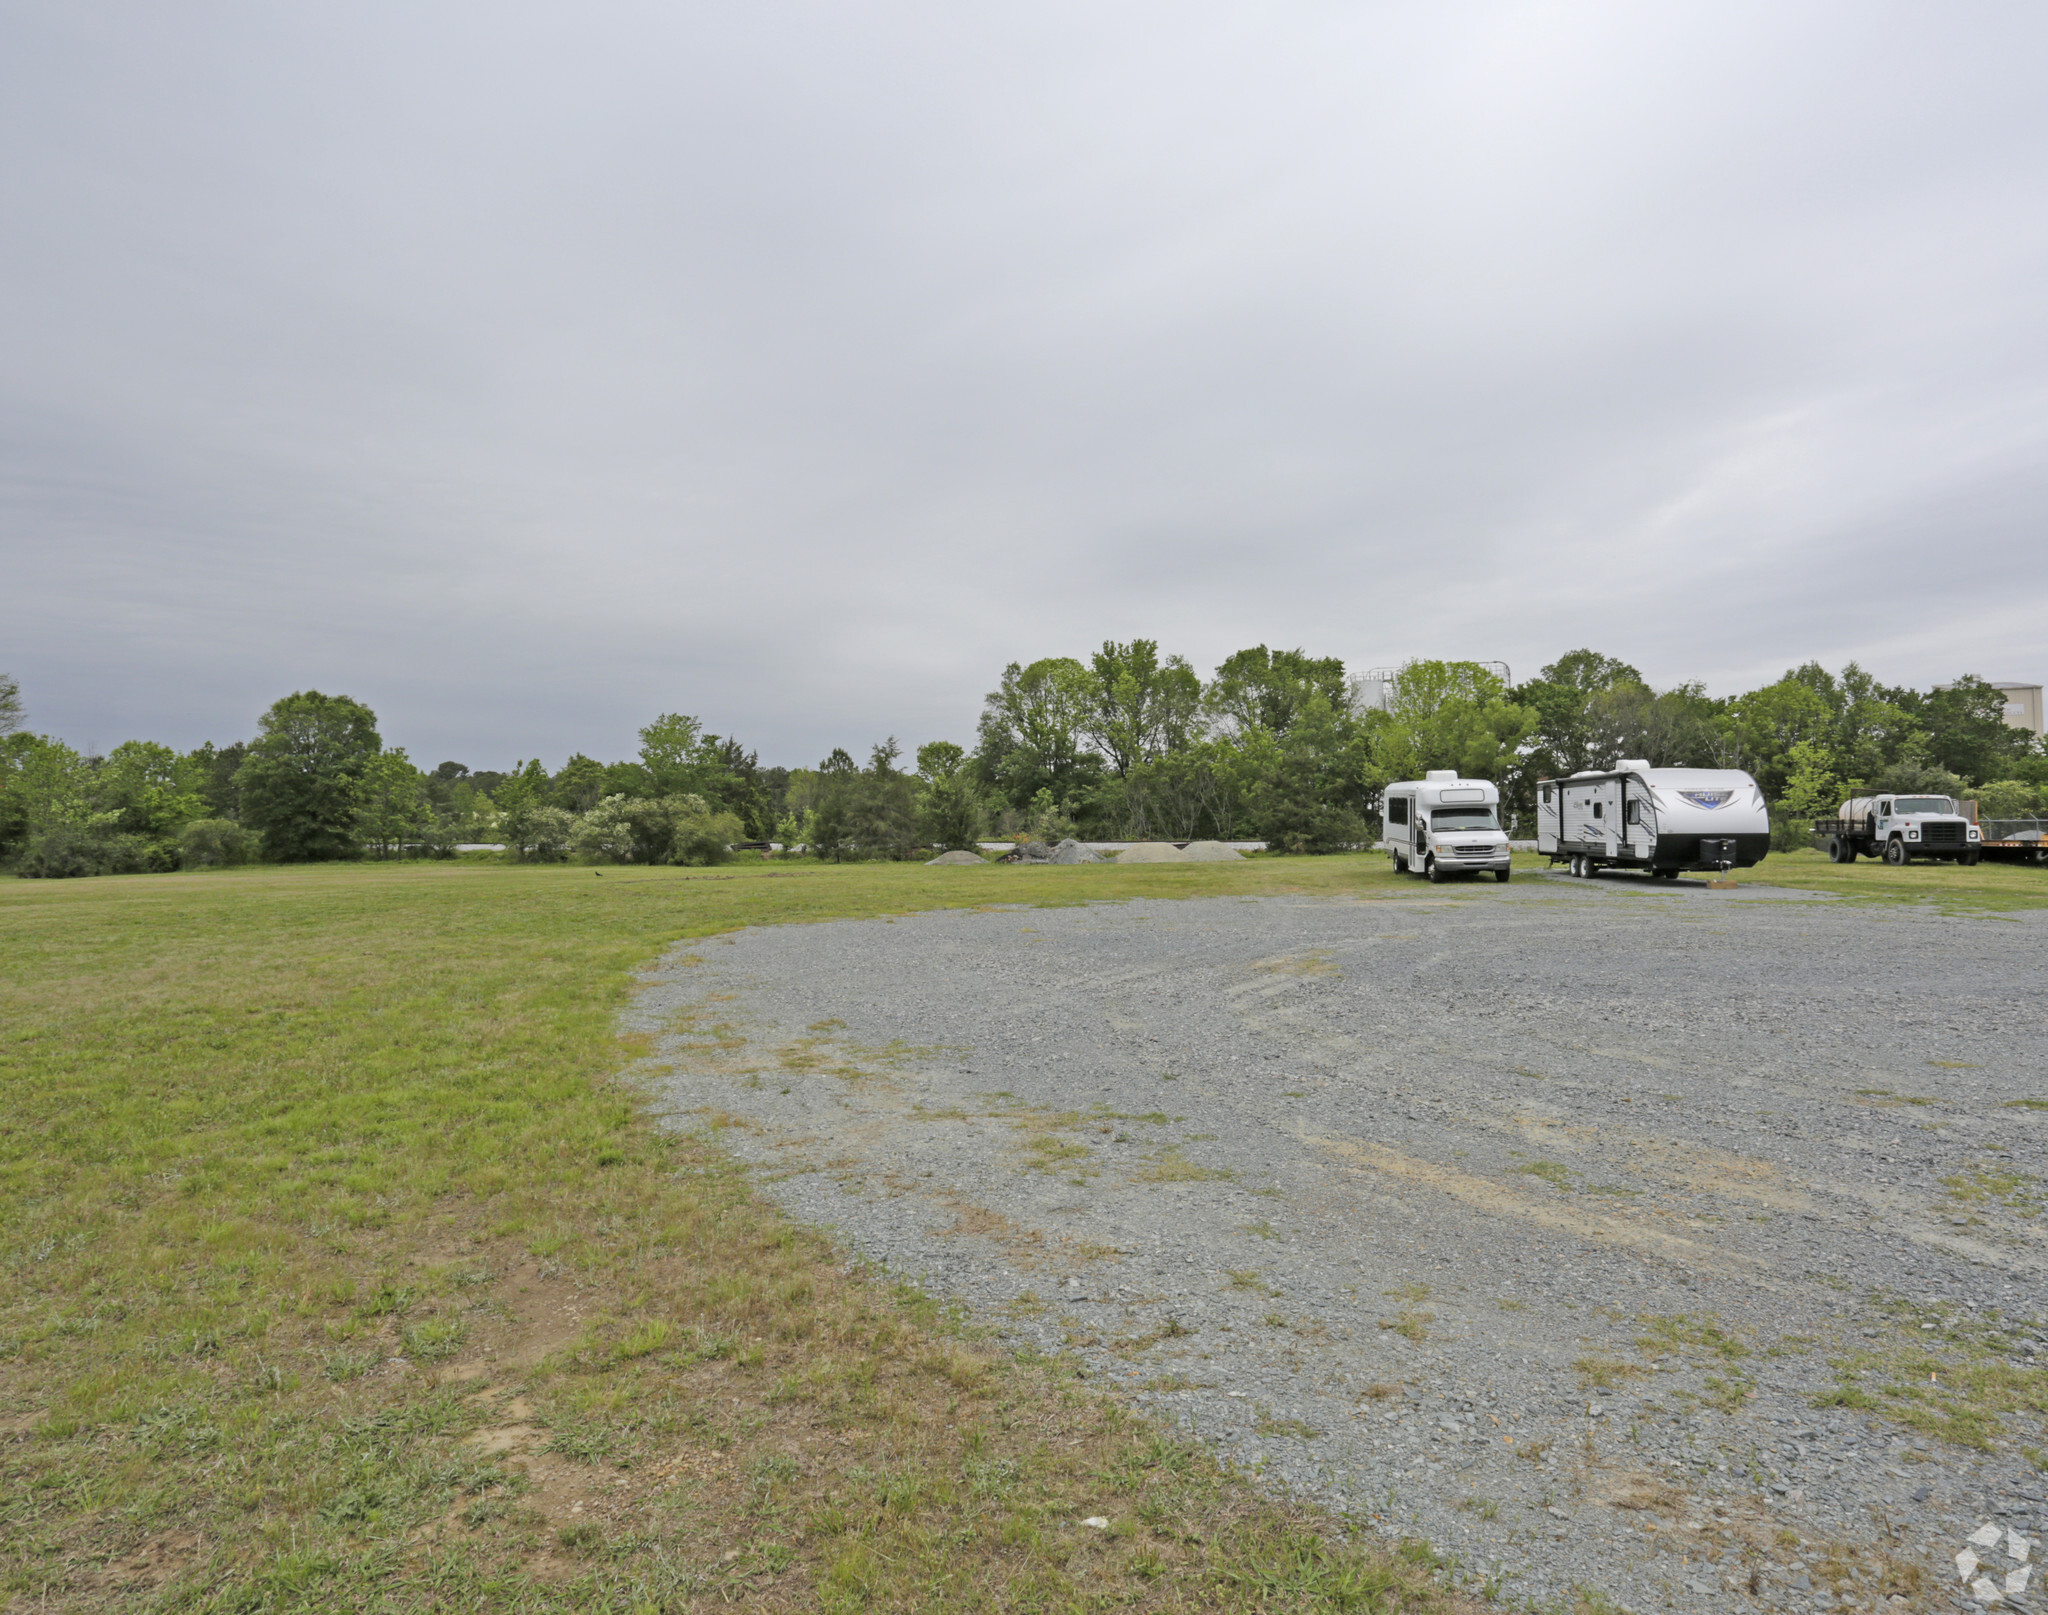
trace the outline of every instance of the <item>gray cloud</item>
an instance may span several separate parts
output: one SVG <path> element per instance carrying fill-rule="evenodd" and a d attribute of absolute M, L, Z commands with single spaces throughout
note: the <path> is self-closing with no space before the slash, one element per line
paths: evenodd
<path fill-rule="evenodd" d="M 0 663 L 21 677 L 33 721 L 83 744 L 234 737 L 280 692 L 310 685 L 357 694 L 423 762 L 623 752 L 654 711 L 682 708 L 790 763 L 883 735 L 965 737 L 1002 663 L 1143 633 L 1205 665 L 1261 639 L 1376 664 L 1418 654 L 1505 658 L 1521 673 L 1582 642 L 1726 692 L 1816 655 L 1904 681 L 2048 674 L 2048 584 L 2031 565 L 2047 511 L 2048 102 L 2038 92 L 2048 16 L 2030 6 L 1065 6 L 123 7 L 44 4 L 0 14 Z"/>

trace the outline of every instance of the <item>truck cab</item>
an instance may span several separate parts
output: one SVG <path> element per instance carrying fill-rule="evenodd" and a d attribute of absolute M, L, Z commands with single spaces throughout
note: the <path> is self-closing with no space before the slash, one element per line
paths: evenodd
<path fill-rule="evenodd" d="M 1425 875 L 1432 883 L 1441 883 L 1453 875 L 1492 873 L 1497 882 L 1506 883 L 1511 877 L 1509 839 L 1499 823 L 1499 789 L 1493 782 L 1461 778 L 1455 770 L 1428 771 L 1422 780 L 1390 783 L 1382 794 L 1386 847 L 1396 871 Z"/>

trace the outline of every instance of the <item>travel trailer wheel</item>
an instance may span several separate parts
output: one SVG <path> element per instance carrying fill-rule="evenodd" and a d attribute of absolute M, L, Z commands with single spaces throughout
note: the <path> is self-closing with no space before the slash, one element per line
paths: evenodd
<path fill-rule="evenodd" d="M 1905 866 L 1910 860 L 1910 854 L 1902 838 L 1894 837 L 1887 842 L 1883 856 L 1886 863 L 1896 866 Z"/>

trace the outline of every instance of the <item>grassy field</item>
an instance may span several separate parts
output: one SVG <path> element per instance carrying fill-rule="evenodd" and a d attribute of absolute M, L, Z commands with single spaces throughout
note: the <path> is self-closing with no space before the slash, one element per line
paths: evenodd
<path fill-rule="evenodd" d="M 994 1353 L 924 1298 L 869 1280 L 764 1204 L 713 1141 L 658 1133 L 616 1075 L 635 1053 L 613 1030 L 636 973 L 672 940 L 760 924 L 982 903 L 1269 891 L 1416 892 L 1367 859 L 1114 869 L 738 866 L 714 870 L 418 865 L 278 869 L 0 885 L 0 1264 L 0 1593 L 13 1609 L 673 1609 L 724 1602 L 833 1609 L 1454 1609 L 1427 1556 L 1357 1552 L 1331 1523 L 1288 1510 L 1095 1394 L 1068 1366 Z"/>
<path fill-rule="evenodd" d="M 735 1601 L 762 1608 L 1384 1610 L 1464 1607 L 1428 1556 L 1346 1546 L 1343 1524 L 1289 1510 L 1091 1391 L 1070 1366 L 997 1353 L 924 1297 L 871 1280 L 762 1203 L 714 1139 L 659 1133 L 617 1075 L 638 1052 L 614 1032 L 637 971 L 671 942 L 739 927 L 981 904 L 1293 891 L 1362 896 L 1483 896 L 1493 885 L 1432 889 L 1366 856 L 1201 866 L 946 869 L 747 863 L 713 871 L 403 864 L 0 884 L 0 1084 L 0 1591 L 15 1609 L 673 1609 Z M 1743 878 L 1994 910 L 2048 901 L 2048 873 L 2029 869 L 1849 869 L 1799 854 Z"/>

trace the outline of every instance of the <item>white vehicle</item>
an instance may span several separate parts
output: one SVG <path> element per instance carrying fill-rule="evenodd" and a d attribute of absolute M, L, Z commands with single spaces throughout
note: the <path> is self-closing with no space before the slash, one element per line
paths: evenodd
<path fill-rule="evenodd" d="M 1499 883 L 1511 878 L 1509 842 L 1498 821 L 1499 790 L 1492 782 L 1460 778 L 1455 770 L 1430 770 L 1421 782 L 1400 782 L 1387 786 L 1382 794 L 1386 844 L 1396 871 L 1421 873 L 1437 884 L 1456 873 L 1491 872 Z"/>
<path fill-rule="evenodd" d="M 1572 875 L 1589 877 L 1602 867 L 1642 869 L 1656 879 L 1672 879 L 1684 870 L 1723 870 L 1756 865 L 1767 853 L 1770 839 L 1769 808 L 1758 785 L 1745 771 L 1651 767 L 1645 760 L 1621 760 L 1609 771 L 1583 771 L 1561 780 L 1538 780 L 1538 850 L 1555 861 L 1567 861 Z"/>
<path fill-rule="evenodd" d="M 1884 858 L 1888 862 L 1900 866 L 1918 857 L 1974 864 L 1980 859 L 1983 839 L 1981 829 L 1958 811 L 1958 804 L 1950 797 L 1898 793 L 1851 799 L 1842 804 L 1837 818 L 1814 821 L 1815 843 L 1837 863 L 1853 863 L 1859 855 Z"/>

